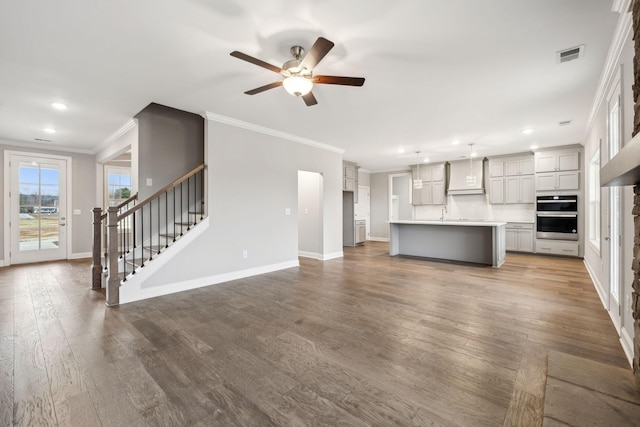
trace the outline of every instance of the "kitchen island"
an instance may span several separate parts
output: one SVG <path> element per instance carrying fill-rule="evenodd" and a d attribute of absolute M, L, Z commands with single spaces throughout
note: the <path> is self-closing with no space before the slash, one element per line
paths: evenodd
<path fill-rule="evenodd" d="M 453 220 L 437 221 L 399 220 L 389 222 L 390 228 L 390 255 L 405 255 L 429 258 L 483 264 L 498 268 L 505 262 L 505 232 L 506 222 Z"/>

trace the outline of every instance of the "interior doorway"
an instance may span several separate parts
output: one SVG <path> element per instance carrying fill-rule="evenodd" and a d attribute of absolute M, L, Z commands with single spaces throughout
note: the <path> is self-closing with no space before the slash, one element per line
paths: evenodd
<path fill-rule="evenodd" d="M 9 236 L 5 243 L 5 252 L 8 256 L 8 264 L 14 264 L 67 259 L 70 235 L 70 211 L 68 190 L 71 186 L 71 158 L 67 157 L 42 154 L 11 152 L 5 152 L 5 170 L 9 172 L 5 178 L 5 218 L 5 236 Z"/>
<path fill-rule="evenodd" d="M 298 171 L 298 256 L 306 257 L 323 260 L 324 258 L 323 231 L 323 177 L 321 173 L 305 171 Z"/>
<path fill-rule="evenodd" d="M 355 204 L 355 220 L 366 220 L 366 240 L 370 240 L 370 187 L 366 186 L 358 186 L 358 200 Z"/>
<path fill-rule="evenodd" d="M 401 174 L 393 174 L 389 175 L 389 220 L 413 220 L 412 187 L 411 173 L 403 173 Z"/>

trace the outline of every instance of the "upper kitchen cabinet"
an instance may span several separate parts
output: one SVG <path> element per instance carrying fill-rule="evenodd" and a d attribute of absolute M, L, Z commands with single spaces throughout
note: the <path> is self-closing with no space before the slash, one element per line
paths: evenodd
<path fill-rule="evenodd" d="M 534 159 L 533 155 L 519 155 L 521 156 L 502 157 L 489 160 L 489 204 L 530 204 L 534 203 L 535 196 L 534 179 Z"/>
<path fill-rule="evenodd" d="M 412 178 L 414 185 L 412 185 L 412 205 L 441 205 L 445 204 L 445 163 L 433 165 L 416 165 L 411 167 L 412 171 Z M 421 181 L 420 185 L 415 185 L 416 179 Z"/>
<path fill-rule="evenodd" d="M 354 195 L 357 199 L 358 181 L 358 168 L 356 164 L 349 162 L 343 162 L 343 191 L 351 191 L 355 193 Z M 357 200 L 354 201 L 357 202 Z"/>
<path fill-rule="evenodd" d="M 535 157 L 536 187 L 536 191 L 552 191 L 575 190 L 579 190 L 580 153 L 578 149 L 564 149 L 544 152 L 536 152 Z"/>
<path fill-rule="evenodd" d="M 532 175 L 534 174 L 534 161 L 533 156 L 529 156 L 525 158 L 504 159 L 505 176 Z"/>
<path fill-rule="evenodd" d="M 580 169 L 579 162 L 579 151 L 559 152 L 553 152 L 539 152 L 535 154 L 535 173 L 544 172 L 568 171 Z"/>

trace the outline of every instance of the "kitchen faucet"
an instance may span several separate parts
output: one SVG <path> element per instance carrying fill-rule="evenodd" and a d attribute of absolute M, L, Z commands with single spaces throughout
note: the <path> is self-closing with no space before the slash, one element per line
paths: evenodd
<path fill-rule="evenodd" d="M 443 223 L 445 219 L 445 213 L 447 213 L 447 209 L 446 206 L 443 206 L 441 210 L 441 218 L 440 218 Z"/>

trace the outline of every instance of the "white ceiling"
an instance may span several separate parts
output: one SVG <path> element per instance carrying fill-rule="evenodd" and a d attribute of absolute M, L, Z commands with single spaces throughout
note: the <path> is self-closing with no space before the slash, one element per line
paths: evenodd
<path fill-rule="evenodd" d="M 453 160 L 468 153 L 471 141 L 480 156 L 526 151 L 532 143 L 542 147 L 581 143 L 618 17 L 609 0 L 239 0 L 120 0 L 98 1 L 74 0 L 22 0 L 0 2 L 0 138 L 32 145 L 36 138 L 52 139 L 47 148 L 94 152 L 134 115 L 152 102 L 196 113 L 208 111 L 345 149 L 344 157 L 371 171 L 398 169 L 415 162 L 417 149 L 434 161 Z M 313 89 L 319 104 L 310 108 L 280 87 L 251 97 L 242 92 L 278 80 L 279 75 L 228 55 L 235 49 L 279 66 L 290 58 L 289 47 L 298 44 L 308 49 L 319 35 L 328 38 L 336 45 L 315 70 L 319 74 L 366 77 L 364 87 L 318 85 Z M 585 44 L 584 58 L 563 64 L 556 63 L 556 51 Z M 70 105 L 66 112 L 53 111 L 49 103 L 57 101 Z M 45 126 L 58 129 L 52 136 L 42 132 Z M 530 136 L 521 134 L 527 126 L 535 130 Z M 557 122 L 571 120 L 571 126 L 560 127 Z"/>

